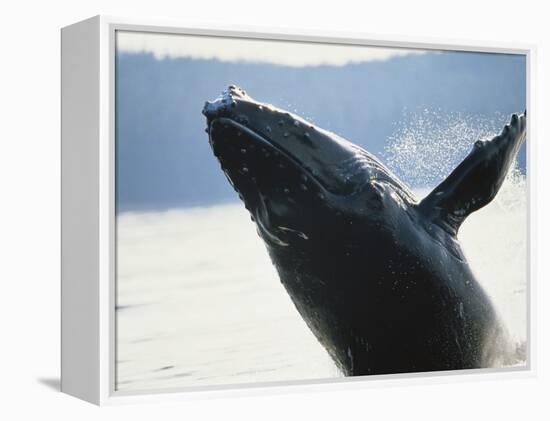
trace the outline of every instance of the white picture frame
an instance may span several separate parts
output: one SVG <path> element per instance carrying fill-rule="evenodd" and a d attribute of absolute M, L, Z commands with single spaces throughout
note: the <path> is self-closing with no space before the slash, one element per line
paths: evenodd
<path fill-rule="evenodd" d="M 534 352 L 534 304 L 533 253 L 529 252 L 527 296 L 528 315 L 527 366 L 522 368 L 465 370 L 458 372 L 446 372 L 375 376 L 243 386 L 210 386 L 190 389 L 132 393 L 116 391 L 114 386 L 115 324 L 115 280 L 114 119 L 114 78 L 115 34 L 117 30 L 196 35 L 206 35 L 392 47 L 521 54 L 526 55 L 527 71 L 527 108 L 532 109 L 534 46 L 487 43 L 482 42 L 465 44 L 451 40 L 404 39 L 345 33 L 321 33 L 297 30 L 288 33 L 274 28 L 237 27 L 228 25 L 213 27 L 100 16 L 64 27 L 61 32 L 62 63 L 62 261 L 61 388 L 63 392 L 98 405 L 175 400 L 203 397 L 266 393 L 290 393 L 298 391 L 333 390 L 394 384 L 436 383 L 474 380 L 479 376 L 505 378 L 532 376 L 536 374 L 536 356 Z M 533 181 L 536 140 L 528 133 L 529 141 L 527 148 L 529 216 L 528 249 L 534 245 L 534 212 Z"/>

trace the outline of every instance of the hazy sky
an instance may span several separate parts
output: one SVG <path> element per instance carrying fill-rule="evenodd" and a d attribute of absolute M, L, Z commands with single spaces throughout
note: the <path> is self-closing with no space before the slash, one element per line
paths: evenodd
<path fill-rule="evenodd" d="M 297 42 L 200 36 L 179 35 L 138 32 L 126 32 L 118 31 L 117 42 L 118 51 L 135 52 L 150 52 L 157 58 L 172 57 L 186 57 L 200 59 L 211 59 L 216 58 L 222 61 L 236 61 L 259 62 L 299 67 L 324 64 L 341 66 L 354 62 L 362 62 L 380 60 L 385 60 L 393 56 L 409 54 L 423 54 L 426 50 L 404 49 L 358 46 Z"/>

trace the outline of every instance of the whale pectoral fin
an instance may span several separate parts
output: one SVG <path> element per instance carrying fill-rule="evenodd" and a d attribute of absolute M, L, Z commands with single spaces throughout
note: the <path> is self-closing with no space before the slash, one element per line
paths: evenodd
<path fill-rule="evenodd" d="M 488 141 L 477 141 L 468 155 L 451 173 L 448 177 L 420 202 L 419 209 L 430 219 L 455 236 L 460 226 L 467 216 L 491 202 L 499 190 L 526 136 L 526 112 L 519 114 L 513 114 L 510 123 L 506 125 L 499 135 Z"/>

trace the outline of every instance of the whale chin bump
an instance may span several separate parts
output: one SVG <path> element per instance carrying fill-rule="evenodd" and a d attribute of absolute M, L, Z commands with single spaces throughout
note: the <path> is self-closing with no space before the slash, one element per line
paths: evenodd
<path fill-rule="evenodd" d="M 462 222 L 473 212 L 489 203 L 495 196 L 526 135 L 526 113 L 514 114 L 501 133 L 488 141 L 472 142 L 472 151 L 422 202 L 374 156 L 360 147 L 285 110 L 256 101 L 243 89 L 231 84 L 217 99 L 206 102 L 202 111 L 206 119 L 209 142 L 224 174 L 248 209 L 283 284 L 296 308 L 318 340 L 345 375 L 364 375 L 491 367 L 498 355 L 500 361 L 508 359 L 508 338 L 490 299 L 476 279 L 467 262 L 456 236 Z"/>

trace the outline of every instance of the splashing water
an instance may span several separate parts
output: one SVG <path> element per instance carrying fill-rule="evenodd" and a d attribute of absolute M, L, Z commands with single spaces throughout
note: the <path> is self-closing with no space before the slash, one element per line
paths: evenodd
<path fill-rule="evenodd" d="M 461 161 L 471 149 L 476 140 L 491 138 L 501 130 L 507 119 L 501 114 L 495 114 L 492 118 L 458 113 L 447 113 L 425 109 L 420 112 L 406 114 L 396 130 L 389 138 L 383 156 L 385 161 L 392 171 L 404 181 L 414 188 L 432 188 L 446 177 Z"/>

